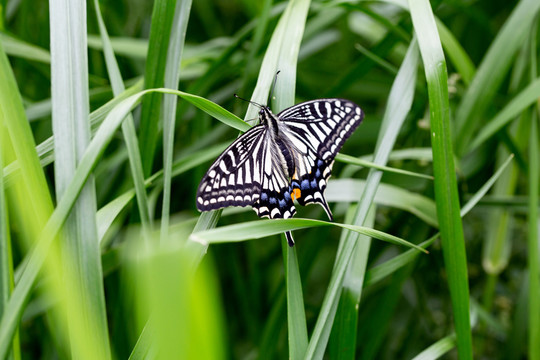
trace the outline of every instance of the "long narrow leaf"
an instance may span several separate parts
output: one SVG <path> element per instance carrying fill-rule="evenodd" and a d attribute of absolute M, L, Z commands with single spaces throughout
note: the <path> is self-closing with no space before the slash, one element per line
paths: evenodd
<path fill-rule="evenodd" d="M 76 168 L 90 141 L 89 105 L 88 90 L 88 66 L 86 36 L 86 1 L 51 0 L 50 4 L 51 36 L 52 110 L 52 120 L 56 158 L 54 163 L 56 196 L 59 202 L 66 194 L 67 188 L 75 176 Z M 97 356 L 102 359 L 111 359 L 105 303 L 100 251 L 97 235 L 96 214 L 97 210 L 95 185 L 93 177 L 87 175 L 85 183 L 67 221 L 61 241 L 63 253 L 64 270 L 76 281 L 66 283 L 68 292 L 74 295 L 66 301 L 70 339 L 71 355 L 76 358 Z M 88 354 L 84 344 L 92 344 L 93 354 Z"/>
<path fill-rule="evenodd" d="M 417 35 L 424 65 L 428 88 L 435 182 L 435 197 L 443 247 L 443 252 L 452 302 L 456 330 L 459 355 L 461 359 L 472 359 L 472 343 L 469 310 L 469 296 L 468 277 L 465 245 L 456 180 L 450 128 L 448 89 L 446 67 L 445 61 L 435 22 L 429 1 L 425 0 L 417 1 L 410 0 L 409 4 L 414 28 Z"/>

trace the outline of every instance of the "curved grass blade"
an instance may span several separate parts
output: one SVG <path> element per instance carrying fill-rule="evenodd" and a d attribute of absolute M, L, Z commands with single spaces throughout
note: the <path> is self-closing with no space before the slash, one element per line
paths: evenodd
<path fill-rule="evenodd" d="M 458 195 L 450 130 L 449 104 L 446 65 L 434 18 L 429 1 L 425 0 L 417 1 L 410 0 L 409 5 L 414 28 L 417 35 L 424 65 L 428 88 L 435 182 L 435 196 L 443 249 L 444 262 L 447 271 L 455 323 L 458 347 L 458 354 L 461 359 L 472 359 L 472 339 L 470 326 L 468 277 L 464 236 L 460 213 L 460 207 Z"/>
<path fill-rule="evenodd" d="M 456 337 L 454 333 L 441 339 L 437 341 L 437 342 L 430 346 L 413 358 L 413 360 L 433 360 L 441 358 L 445 354 L 456 346 Z"/>
<path fill-rule="evenodd" d="M 236 224 L 203 231 L 195 232 L 190 236 L 190 240 L 204 244 L 230 242 L 238 242 L 248 240 L 261 238 L 282 233 L 286 231 L 290 231 L 314 227 L 329 226 L 337 226 L 361 234 L 394 244 L 407 246 L 426 253 L 426 250 L 401 238 L 373 229 L 367 227 L 331 222 L 309 219 L 296 218 L 292 219 L 259 220 Z"/>

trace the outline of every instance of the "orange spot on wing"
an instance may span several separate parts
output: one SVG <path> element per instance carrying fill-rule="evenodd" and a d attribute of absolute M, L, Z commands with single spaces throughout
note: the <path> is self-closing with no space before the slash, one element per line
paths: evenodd
<path fill-rule="evenodd" d="M 293 189 L 293 191 L 291 195 L 291 198 L 294 200 L 299 199 L 301 196 L 301 190 L 297 188 Z"/>

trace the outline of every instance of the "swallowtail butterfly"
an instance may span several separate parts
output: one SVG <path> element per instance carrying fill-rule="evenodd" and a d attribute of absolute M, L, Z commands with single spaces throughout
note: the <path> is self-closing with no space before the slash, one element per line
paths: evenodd
<path fill-rule="evenodd" d="M 273 114 L 268 106 L 254 104 L 260 107 L 259 116 L 260 124 L 251 128 L 230 145 L 216 160 L 202 179 L 197 192 L 197 208 L 201 211 L 208 211 L 231 206 L 251 206 L 259 217 L 276 218 L 291 218 L 296 212 L 293 200 L 304 206 L 308 204 L 316 203 L 321 205 L 331 221 L 332 215 L 324 194 L 336 155 L 346 140 L 360 124 L 364 115 L 360 107 L 351 101 L 342 99 L 318 99 L 295 105 L 282 111 L 278 115 Z M 291 233 L 287 231 L 286 236 L 290 246 L 295 245 Z"/>

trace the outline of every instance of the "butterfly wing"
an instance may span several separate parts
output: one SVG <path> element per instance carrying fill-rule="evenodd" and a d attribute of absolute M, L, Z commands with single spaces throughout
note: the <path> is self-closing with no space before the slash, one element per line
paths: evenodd
<path fill-rule="evenodd" d="M 289 142 L 295 148 L 296 160 L 295 158 L 296 171 L 293 176 L 291 190 L 292 196 L 302 205 L 317 203 L 322 205 L 331 220 L 332 215 L 324 196 L 324 191 L 332 169 L 334 159 L 346 140 L 360 124 L 364 115 L 359 106 L 350 101 L 342 99 L 320 99 L 299 104 L 284 110 L 277 115 L 284 125 L 282 132 Z"/>
<path fill-rule="evenodd" d="M 259 125 L 252 128 L 235 140 L 215 161 L 202 179 L 197 192 L 197 208 L 201 211 L 208 211 L 230 206 L 246 206 L 251 205 L 259 198 L 261 191 L 261 176 L 260 161 L 264 149 L 263 142 L 266 131 L 265 126 Z"/>
<path fill-rule="evenodd" d="M 197 208 L 201 211 L 208 211 L 230 206 L 252 206 L 259 217 L 280 218 L 288 218 L 293 216 L 296 211 L 290 195 L 290 184 L 284 171 L 278 151 L 270 139 L 267 129 L 263 124 L 254 127 L 241 136 L 227 148 L 213 164 L 202 179 L 198 189 L 197 198 Z"/>

